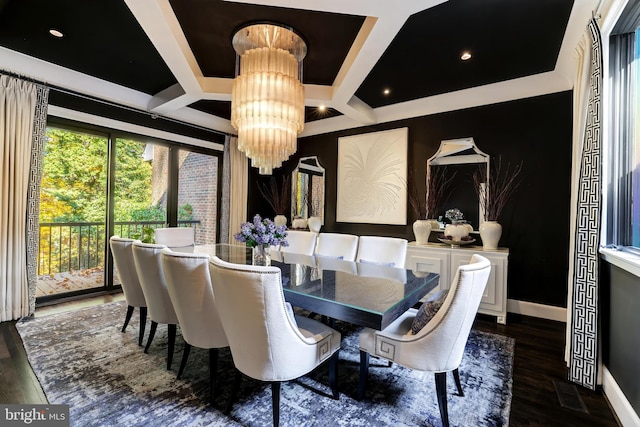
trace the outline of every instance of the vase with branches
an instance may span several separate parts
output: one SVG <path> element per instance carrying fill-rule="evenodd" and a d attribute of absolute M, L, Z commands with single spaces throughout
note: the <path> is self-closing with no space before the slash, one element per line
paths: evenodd
<path fill-rule="evenodd" d="M 448 190 L 455 176 L 455 172 L 449 176 L 446 167 L 438 167 L 429 173 L 425 193 L 421 193 L 416 183 L 413 170 L 409 170 L 409 179 L 410 185 L 408 195 L 409 202 L 414 212 L 416 219 L 413 226 L 417 244 L 426 244 L 432 229 L 436 230 L 440 228 L 438 221 L 434 219 L 438 210 L 444 201 L 449 192 Z"/>
<path fill-rule="evenodd" d="M 479 229 L 483 244 L 484 249 L 494 250 L 498 248 L 498 243 L 502 233 L 502 227 L 498 222 L 498 218 L 520 184 L 522 175 L 522 162 L 514 166 L 510 163 L 504 164 L 500 156 L 490 169 L 488 176 L 485 167 L 473 174 L 474 187 L 478 197 L 484 220 Z"/>
<path fill-rule="evenodd" d="M 285 174 L 282 178 L 281 185 L 278 185 L 278 182 L 276 178 L 272 176 L 268 183 L 259 183 L 258 187 L 261 194 L 274 211 L 276 215 L 274 220 L 278 226 L 282 225 L 286 225 L 286 218 L 285 214 L 289 207 L 289 197 L 290 193 L 289 176 Z"/>

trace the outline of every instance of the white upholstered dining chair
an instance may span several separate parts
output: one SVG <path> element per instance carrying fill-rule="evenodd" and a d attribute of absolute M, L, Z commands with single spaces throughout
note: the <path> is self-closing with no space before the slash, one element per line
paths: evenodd
<path fill-rule="evenodd" d="M 155 244 L 162 244 L 172 249 L 179 250 L 183 252 L 192 252 L 195 245 L 195 229 L 191 227 L 170 227 L 166 228 L 161 228 L 155 229 Z"/>
<path fill-rule="evenodd" d="M 208 349 L 209 355 L 210 393 L 210 400 L 212 404 L 215 397 L 215 383 L 219 348 L 228 347 L 228 342 L 220 320 L 211 282 L 208 264 L 210 259 L 209 255 L 179 252 L 172 251 L 168 248 L 164 248 L 161 252 L 161 260 L 168 291 L 177 316 L 185 343 L 182 359 L 177 377 L 181 378 L 185 368 L 192 346 Z"/>
<path fill-rule="evenodd" d="M 349 234 L 333 233 L 319 233 L 317 239 L 315 254 L 321 257 L 330 257 L 339 258 L 348 261 L 354 261 L 356 257 L 358 248 L 358 236 Z"/>
<path fill-rule="evenodd" d="M 273 423 L 277 427 L 279 419 L 280 384 L 307 374 L 326 360 L 330 360 L 329 380 L 334 398 L 338 399 L 337 377 L 338 355 L 341 337 L 339 332 L 321 323 L 303 316 L 298 316 L 287 310 L 283 294 L 280 268 L 252 266 L 227 263 L 214 256 L 209 265 L 216 302 L 224 329 L 228 339 L 233 360 L 237 370 L 229 410 L 239 387 L 241 373 L 258 380 L 271 382 Z"/>
<path fill-rule="evenodd" d="M 147 303 L 149 316 L 151 320 L 151 326 L 144 352 L 147 353 L 155 335 L 158 324 L 168 324 L 167 366 L 167 370 L 171 369 L 177 329 L 178 319 L 168 292 L 164 275 L 161 264 L 161 250 L 167 247 L 164 245 L 143 243 L 137 240 L 133 245 L 133 257 L 138 275 Z"/>
<path fill-rule="evenodd" d="M 406 239 L 378 236 L 359 236 L 358 251 L 356 258 L 356 262 L 381 264 L 392 267 L 401 268 L 405 267 L 406 254 L 408 242 Z"/>
<path fill-rule="evenodd" d="M 292 230 L 287 230 L 287 234 L 286 241 L 288 242 L 288 246 L 282 246 L 279 250 L 283 253 L 294 253 L 308 255 L 313 255 L 315 250 L 317 234 L 312 232 Z"/>
<path fill-rule="evenodd" d="M 138 345 L 142 345 L 146 325 L 147 313 L 147 306 L 144 294 L 139 281 L 133 259 L 132 250 L 134 239 L 122 238 L 118 236 L 112 236 L 109 241 L 115 266 L 117 270 L 127 305 L 127 311 L 124 324 L 121 330 L 124 333 L 129 323 L 135 308 L 139 307 L 140 319 Z"/>
<path fill-rule="evenodd" d="M 452 370 L 459 394 L 463 395 L 458 373 L 458 368 L 461 361 L 466 343 L 491 271 L 490 260 L 474 253 L 469 264 L 460 266 L 441 306 L 429 321 L 427 306 L 423 304 L 420 310 L 410 309 L 381 332 L 366 327 L 361 333 L 359 343 L 361 359 L 358 397 L 363 398 L 368 372 L 369 354 L 391 361 L 408 368 L 435 373 L 436 392 L 443 426 L 449 426 L 446 391 L 446 373 Z"/>

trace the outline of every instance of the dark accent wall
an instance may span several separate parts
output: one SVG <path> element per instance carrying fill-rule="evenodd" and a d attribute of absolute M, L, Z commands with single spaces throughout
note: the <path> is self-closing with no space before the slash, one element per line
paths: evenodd
<path fill-rule="evenodd" d="M 411 223 L 416 219 L 409 207 L 406 226 L 342 223 L 336 223 L 337 159 L 339 137 L 403 127 L 409 128 L 409 167 L 414 170 L 416 176 L 425 176 L 427 159 L 437 151 L 441 140 L 468 137 L 473 137 L 478 147 L 491 156 L 494 162 L 500 155 L 504 161 L 514 164 L 523 161 L 523 182 L 498 221 L 504 226 L 500 245 L 510 248 L 508 285 L 508 298 L 556 306 L 566 307 L 568 258 L 572 130 L 572 91 L 554 94 L 428 116 L 303 138 L 298 141 L 298 152 L 273 175 L 289 174 L 296 167 L 298 157 L 316 155 L 326 172 L 325 223 L 322 231 L 393 236 L 414 240 Z M 269 216 L 274 214 L 257 191 L 256 183 L 262 178 L 251 167 L 248 211 L 250 216 L 256 213 Z M 424 190 L 424 178 L 418 181 Z"/>
<path fill-rule="evenodd" d="M 640 311 L 638 311 L 637 303 L 640 299 L 640 281 L 638 277 L 605 261 L 601 261 L 601 287 L 600 291 L 601 299 L 601 305 L 603 362 L 637 414 L 640 415 L 640 384 L 638 380 L 640 376 L 640 335 L 637 330 L 640 323 Z"/>

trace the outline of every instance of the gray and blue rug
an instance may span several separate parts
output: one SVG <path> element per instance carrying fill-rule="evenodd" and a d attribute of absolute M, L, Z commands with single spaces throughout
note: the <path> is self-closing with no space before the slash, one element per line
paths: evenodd
<path fill-rule="evenodd" d="M 214 406 L 208 405 L 208 353 L 193 347 L 183 379 L 177 381 L 176 373 L 182 354 L 182 339 L 177 338 L 173 370 L 166 371 L 166 326 L 160 325 L 148 355 L 137 344 L 137 314 L 124 334 L 120 330 L 126 309 L 123 301 L 72 312 L 24 320 L 17 324 L 30 362 L 50 403 L 70 405 L 71 425 L 79 426 L 271 426 L 271 394 L 269 384 L 244 378 L 238 398 L 229 416 L 222 413 L 228 401 L 233 375 L 233 365 L 228 349 L 220 351 L 217 398 Z M 433 375 L 403 368 L 394 364 L 392 368 L 372 357 L 366 399 L 355 401 L 358 378 L 358 362 L 357 331 L 338 323 L 343 334 L 339 378 L 341 395 L 338 401 L 329 398 L 328 371 L 324 365 L 307 377 L 283 384 L 281 399 L 281 426 L 441 426 Z M 454 426 L 508 426 L 512 391 L 513 339 L 472 330 L 460 370 L 465 397 L 458 397 L 451 374 L 447 381 L 450 422 Z"/>

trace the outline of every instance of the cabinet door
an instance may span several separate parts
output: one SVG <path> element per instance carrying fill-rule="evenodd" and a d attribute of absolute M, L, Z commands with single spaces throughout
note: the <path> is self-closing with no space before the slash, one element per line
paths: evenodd
<path fill-rule="evenodd" d="M 505 304 L 505 286 L 504 267 L 505 259 L 501 257 L 497 257 L 482 253 L 491 263 L 491 272 L 480 303 L 480 311 L 484 313 L 504 313 L 506 309 Z M 455 252 L 451 254 L 451 274 L 454 275 L 459 266 L 468 264 L 472 257 L 467 253 L 457 253 Z"/>
<path fill-rule="evenodd" d="M 441 289 L 448 289 L 450 286 L 450 277 L 449 273 L 450 269 L 449 264 L 449 253 L 446 251 L 419 249 L 409 248 L 407 252 L 406 268 L 410 269 L 415 272 L 423 272 L 440 273 L 440 278 L 439 283 Z"/>

